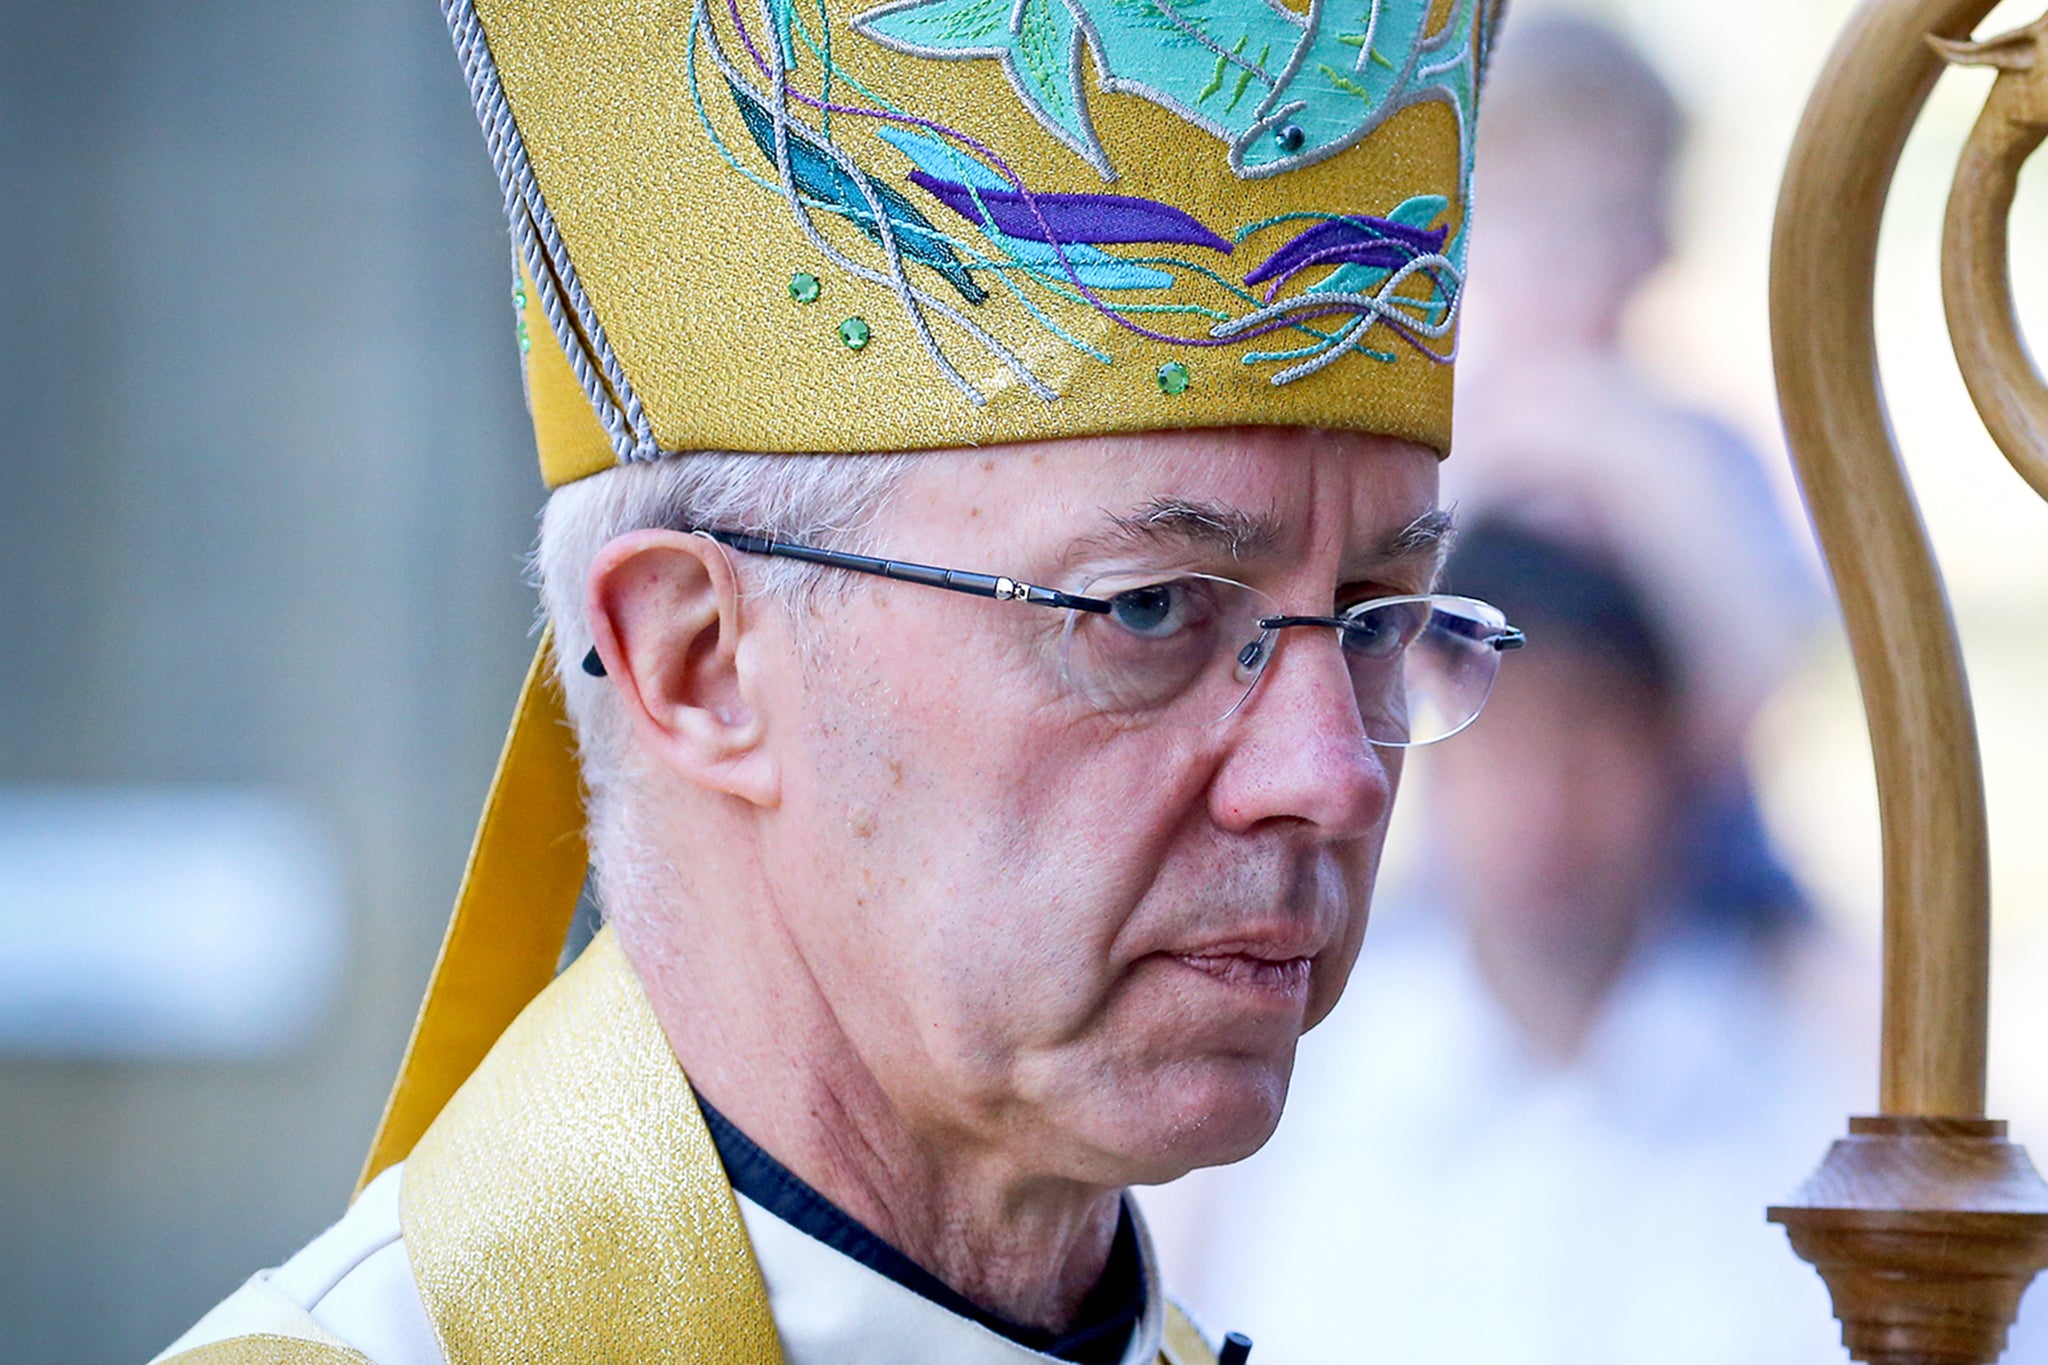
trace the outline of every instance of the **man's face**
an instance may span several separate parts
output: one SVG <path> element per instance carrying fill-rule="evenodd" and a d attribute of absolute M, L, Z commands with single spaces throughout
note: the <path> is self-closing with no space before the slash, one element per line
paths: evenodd
<path fill-rule="evenodd" d="M 1230 718 L 1108 715 L 1062 680 L 1063 611 L 865 579 L 830 584 L 813 606 L 785 702 L 800 719 L 767 835 L 780 919 L 862 1062 L 913 1133 L 1054 1176 L 1112 1185 L 1157 1181 L 1254 1151 L 1278 1120 L 1298 1036 L 1336 1002 L 1357 952 L 1399 768 L 1399 753 L 1368 745 L 1333 631 L 1286 630 L 1258 687 Z M 876 533 L 878 553 L 1076 590 L 1107 573 L 1129 586 L 1191 572 L 1230 577 L 1263 590 L 1288 613 L 1325 615 L 1364 598 L 1429 590 L 1438 564 L 1432 545 L 1387 553 L 1436 504 L 1436 457 L 1425 449 L 1374 437 L 1259 428 L 1080 440 L 931 459 L 910 474 Z"/>

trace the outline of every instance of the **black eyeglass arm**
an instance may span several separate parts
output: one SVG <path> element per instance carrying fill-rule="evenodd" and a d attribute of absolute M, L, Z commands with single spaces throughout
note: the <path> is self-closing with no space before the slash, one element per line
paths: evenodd
<path fill-rule="evenodd" d="M 965 571 L 817 548 L 739 532 L 706 529 L 699 533 L 742 552 L 783 558 L 939 588 L 978 597 L 1105 614 L 1112 610 L 1109 601 L 1049 589 L 1005 576 Z M 582 671 L 593 677 L 606 677 L 605 667 L 594 646 L 581 661 Z"/>
<path fill-rule="evenodd" d="M 1056 608 L 1105 613 L 1111 609 L 1108 602 L 1030 584 L 1013 578 L 829 550 L 735 532 L 709 530 L 701 533 L 743 552 L 785 558 L 939 588 L 985 598 L 1019 601 Z"/>

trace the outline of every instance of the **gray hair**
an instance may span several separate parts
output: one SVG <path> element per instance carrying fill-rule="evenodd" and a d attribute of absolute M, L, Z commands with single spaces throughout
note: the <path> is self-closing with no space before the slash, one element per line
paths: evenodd
<path fill-rule="evenodd" d="M 632 898 L 637 885 L 659 870 L 636 824 L 632 795 L 643 773 L 624 711 L 611 684 L 586 674 L 580 664 L 594 644 L 584 596 L 591 566 L 607 542 L 639 529 L 734 530 L 834 549 L 864 550 L 867 528 L 920 455 L 777 455 L 701 452 L 620 466 L 558 488 L 546 503 L 531 567 L 545 619 L 554 626 L 553 663 L 576 739 L 586 794 L 588 836 L 601 899 L 608 907 Z M 743 581 L 749 594 L 780 602 L 799 619 L 829 569 L 780 558 L 749 557 Z"/>

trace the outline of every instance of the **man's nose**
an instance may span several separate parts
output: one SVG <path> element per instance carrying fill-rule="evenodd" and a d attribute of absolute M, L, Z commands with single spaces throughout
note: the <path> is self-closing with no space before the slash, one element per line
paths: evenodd
<path fill-rule="evenodd" d="M 1367 741 L 1352 679 L 1334 631 L 1282 630 L 1276 634 L 1273 654 L 1255 688 L 1233 720 L 1232 746 L 1211 792 L 1217 821 L 1238 831 L 1275 818 L 1308 822 L 1329 839 L 1358 838 L 1379 826 L 1390 810 L 1395 785 L 1385 752 Z"/>

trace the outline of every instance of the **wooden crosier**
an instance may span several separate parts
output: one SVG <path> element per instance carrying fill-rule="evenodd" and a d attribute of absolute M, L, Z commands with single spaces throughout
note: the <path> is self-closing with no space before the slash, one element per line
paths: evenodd
<path fill-rule="evenodd" d="M 1982 44 L 1967 39 L 1996 0 L 1866 0 L 1839 40 L 1805 112 L 1787 167 L 1774 235 L 1771 289 L 1774 359 L 1788 439 L 1846 618 L 1874 746 L 1884 841 L 1884 1010 L 1880 1118 L 1857 1118 L 1792 1203 L 1769 1211 L 1827 1282 L 1850 1354 L 1873 1365 L 1986 1365 L 1998 1357 L 2022 1292 L 2048 1260 L 2048 1184 L 1983 1109 L 1989 933 L 1987 836 L 1977 742 L 1953 619 L 1887 420 L 1876 360 L 1872 312 L 1878 225 L 1901 148 L 1946 58 L 2001 70 L 1959 164 L 1943 241 L 1943 284 L 1951 336 L 1975 405 L 2002 451 L 2035 489 L 2048 497 L 2048 396 L 2020 338 L 2007 280 L 2006 225 L 2017 169 L 2048 132 L 2048 19 Z"/>

